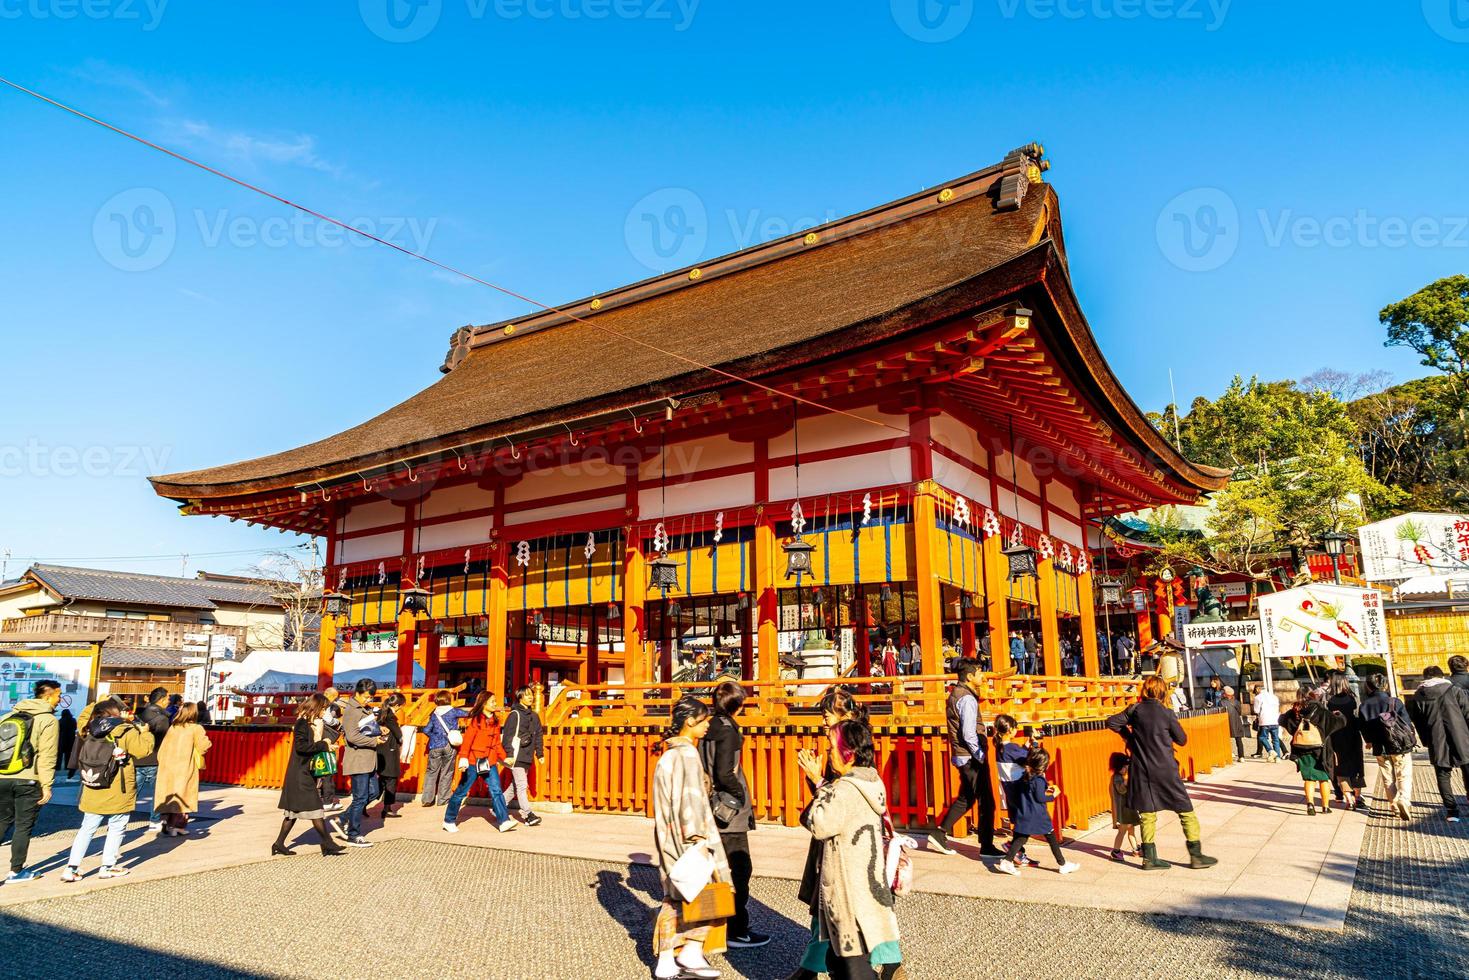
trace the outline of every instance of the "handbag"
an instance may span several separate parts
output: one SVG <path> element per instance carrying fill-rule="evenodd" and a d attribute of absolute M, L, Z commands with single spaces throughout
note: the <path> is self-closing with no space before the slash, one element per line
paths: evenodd
<path fill-rule="evenodd" d="M 711 883 L 716 865 L 712 848 L 707 842 L 701 842 L 685 851 L 677 860 L 669 871 L 669 878 L 679 896 L 686 902 L 696 900 L 706 886 Z"/>
<path fill-rule="evenodd" d="M 722 828 L 727 828 L 743 809 L 743 804 L 740 798 L 734 794 L 723 790 L 717 790 L 712 793 L 710 802 L 712 813 L 718 825 Z"/>
<path fill-rule="evenodd" d="M 735 910 L 734 893 L 730 884 L 711 880 L 692 901 L 682 902 L 681 916 L 684 923 L 693 924 L 721 920 L 733 917 Z"/>
<path fill-rule="evenodd" d="M 883 812 L 883 835 L 886 849 L 885 854 L 885 864 L 886 878 L 895 897 L 905 896 L 912 890 L 913 876 L 913 863 L 908 851 L 916 849 L 918 843 L 910 837 L 897 834 L 888 812 Z"/>
<path fill-rule="evenodd" d="M 1293 748 L 1306 749 L 1319 748 L 1323 745 L 1320 729 L 1313 725 L 1308 719 L 1303 717 L 1300 726 L 1292 736 L 1291 742 Z"/>
<path fill-rule="evenodd" d="M 442 714 L 435 712 L 434 717 L 438 722 L 445 732 L 448 745 L 457 748 L 461 746 L 463 741 L 463 733 L 456 728 L 450 728 L 445 721 Z"/>
<path fill-rule="evenodd" d="M 338 770 L 337 758 L 334 752 L 329 750 L 315 753 L 311 756 L 309 764 L 310 772 L 313 778 L 320 778 L 334 776 Z"/>

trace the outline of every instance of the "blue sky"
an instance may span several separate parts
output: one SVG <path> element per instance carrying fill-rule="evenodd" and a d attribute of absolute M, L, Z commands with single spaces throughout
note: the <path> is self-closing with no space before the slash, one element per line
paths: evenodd
<path fill-rule="evenodd" d="M 1115 370 L 1144 409 L 1165 405 L 1171 365 L 1182 401 L 1219 392 L 1234 372 L 1297 378 L 1323 366 L 1417 376 L 1416 357 L 1382 347 L 1377 309 L 1442 276 L 1464 271 L 1469 253 L 1469 133 L 1461 124 L 1469 78 L 1469 2 L 1344 3 L 1201 0 L 887 0 L 790 4 L 724 0 L 368 0 L 356 4 L 198 3 L 134 0 L 0 0 L 0 74 L 442 260 L 554 303 L 861 209 L 984 166 L 1031 139 L 1046 144 L 1080 299 Z M 188 568 L 235 569 L 289 538 L 215 520 L 179 518 L 144 477 L 291 448 L 358 422 L 433 382 L 451 330 L 523 312 L 522 305 L 381 248 L 347 244 L 274 204 L 9 91 L 0 93 L 0 173 L 7 233 L 0 237 L 0 333 L 6 356 L 5 424 L 0 431 L 0 550 L 10 549 L 12 575 L 25 560 L 192 554 Z M 176 573 L 175 559 L 92 563 Z"/>

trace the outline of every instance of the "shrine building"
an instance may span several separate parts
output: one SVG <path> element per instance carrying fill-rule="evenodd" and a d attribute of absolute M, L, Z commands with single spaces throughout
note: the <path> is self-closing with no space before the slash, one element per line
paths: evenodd
<path fill-rule="evenodd" d="M 1058 204 L 1039 146 L 1026 145 L 993 166 L 841 220 L 548 310 L 454 332 L 439 381 L 350 430 L 271 456 L 152 479 L 157 492 L 191 515 L 216 515 L 324 538 L 328 565 L 318 670 L 326 684 L 338 649 L 396 648 L 404 687 L 420 662 L 431 687 L 475 679 L 497 693 L 533 681 L 636 687 L 722 672 L 762 682 L 810 662 L 868 677 L 884 643 L 918 644 L 922 675 L 942 674 L 946 654 L 983 652 L 995 673 L 1011 670 L 1011 637 L 1033 634 L 1036 676 L 1061 675 L 1063 640 L 1080 651 L 1080 674 L 1098 676 L 1097 622 L 1088 539 L 1100 518 L 1168 503 L 1191 503 L 1224 483 L 1224 473 L 1185 460 L 1146 420 L 1104 360 L 1072 287 Z"/>

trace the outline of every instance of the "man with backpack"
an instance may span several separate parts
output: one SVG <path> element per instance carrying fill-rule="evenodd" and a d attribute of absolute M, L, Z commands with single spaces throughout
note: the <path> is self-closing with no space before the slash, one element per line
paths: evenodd
<path fill-rule="evenodd" d="M 49 801 L 58 757 L 58 724 L 54 714 L 62 698 L 59 682 L 47 679 L 36 682 L 33 698 L 19 701 L 10 713 L 0 719 L 0 833 L 13 824 L 11 847 L 11 873 L 5 880 L 6 885 L 32 881 L 40 875 L 25 868 L 31 833 L 41 808 Z"/>
<path fill-rule="evenodd" d="M 137 763 L 155 753 L 154 737 L 149 727 L 125 716 L 122 707 L 116 700 L 108 699 L 95 704 L 78 755 L 82 789 L 78 806 L 83 818 L 61 878 L 62 882 L 75 882 L 81 879 L 80 865 L 97 830 L 105 823 L 107 827 L 99 878 L 108 879 L 127 875 L 129 870 L 117 864 L 128 821 L 136 805 L 139 781 Z"/>
<path fill-rule="evenodd" d="M 1365 696 L 1357 712 L 1364 740 L 1370 744 L 1378 766 L 1378 780 L 1373 794 L 1376 799 L 1385 800 L 1403 820 L 1411 819 L 1413 765 L 1412 753 L 1417 741 L 1404 702 L 1388 694 L 1388 683 L 1385 675 L 1372 674 L 1364 680 Z"/>
<path fill-rule="evenodd" d="M 1423 670 L 1423 680 L 1411 698 L 1409 713 L 1434 767 L 1439 790 L 1446 808 L 1448 822 L 1460 823 L 1459 809 L 1453 789 L 1453 770 L 1460 769 L 1469 789 L 1469 695 L 1445 679 L 1442 667 L 1431 665 Z"/>
<path fill-rule="evenodd" d="M 136 719 L 138 724 L 146 727 L 153 737 L 154 750 L 137 763 L 137 802 L 148 801 L 150 832 L 157 833 L 162 832 L 162 815 L 158 812 L 155 790 L 158 761 L 156 748 L 161 745 L 172 722 L 166 708 L 169 695 L 167 689 L 161 686 L 153 688 L 148 697 L 148 703 L 137 712 Z"/>

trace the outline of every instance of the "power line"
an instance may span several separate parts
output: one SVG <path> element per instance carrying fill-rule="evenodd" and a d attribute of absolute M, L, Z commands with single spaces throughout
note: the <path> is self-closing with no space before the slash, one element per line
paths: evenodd
<path fill-rule="evenodd" d="M 178 561 L 182 558 L 190 559 L 261 554 L 293 550 L 300 550 L 310 547 L 307 542 L 280 547 L 248 549 L 202 553 L 194 552 L 175 552 L 167 554 L 149 555 L 76 557 L 63 559 L 53 558 L 29 558 L 29 564 L 74 564 L 86 562 L 163 561 Z"/>
<path fill-rule="evenodd" d="M 907 430 L 883 421 L 848 412 L 762 383 L 666 349 L 530 297 L 451 266 L 291 200 L 116 126 L 0 76 L 0 83 L 31 97 L 246 189 L 450 273 L 495 290 L 548 312 L 559 314 L 631 343 L 694 367 L 793 401 L 907 435 Z"/>

